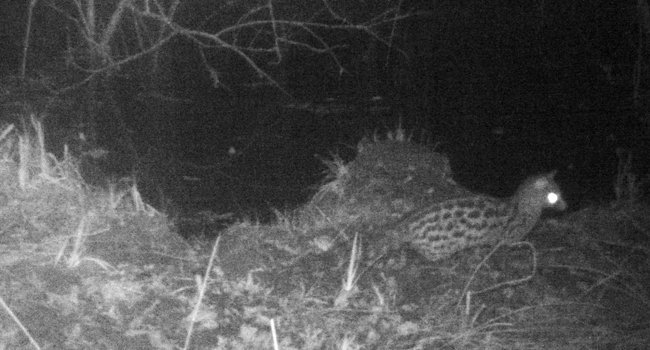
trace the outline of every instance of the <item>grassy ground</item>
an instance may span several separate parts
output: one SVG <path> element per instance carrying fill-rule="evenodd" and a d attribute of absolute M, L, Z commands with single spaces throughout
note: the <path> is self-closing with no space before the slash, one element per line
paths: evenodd
<path fill-rule="evenodd" d="M 271 225 L 244 221 L 229 226 L 215 241 L 196 240 L 190 244 L 179 238 L 168 218 L 143 202 L 135 184 L 126 181 L 104 189 L 87 187 L 78 175 L 77 163 L 70 154 L 59 160 L 44 152 L 40 123 L 33 121 L 34 132 L 19 134 L 9 125 L 0 136 L 0 219 L 4 222 L 0 239 L 0 349 L 644 349 L 650 342 L 650 256 L 649 251 L 650 207 L 637 199 L 633 177 L 619 177 L 620 200 L 612 205 L 578 209 L 569 214 L 542 221 L 523 243 L 509 247 L 486 247 L 457 253 L 450 259 L 433 263 L 398 245 L 386 228 L 404 214 L 433 202 L 468 193 L 454 182 L 446 157 L 408 141 L 400 130 L 381 139 L 361 141 L 357 158 L 348 165 L 334 158 L 330 164 L 331 173 L 311 200 L 293 212 L 279 213 Z"/>

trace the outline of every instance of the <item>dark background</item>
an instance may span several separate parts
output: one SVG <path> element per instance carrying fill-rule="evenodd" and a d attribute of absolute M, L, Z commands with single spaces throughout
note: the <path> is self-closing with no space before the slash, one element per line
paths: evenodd
<path fill-rule="evenodd" d="M 253 87 L 247 66 L 225 51 L 215 51 L 205 59 L 219 61 L 224 85 L 215 88 L 193 43 L 177 37 L 166 46 L 165 77 L 155 86 L 176 99 L 157 99 L 136 65 L 124 68 L 110 83 L 112 107 L 97 114 L 97 144 L 116 155 L 100 164 L 106 174 L 120 176 L 137 170 L 144 195 L 163 207 L 163 196 L 182 212 L 208 209 L 265 218 L 271 208 L 293 208 L 308 199 L 326 170 L 321 160 L 338 153 L 346 160 L 353 159 L 355 146 L 362 137 L 404 127 L 415 141 L 430 144 L 449 156 L 458 182 L 474 190 L 499 196 L 510 196 L 522 179 L 533 173 L 555 169 L 572 210 L 590 203 L 612 201 L 618 149 L 633 154 L 633 171 L 641 176 L 648 173 L 649 115 L 646 109 L 648 93 L 648 45 L 637 1 L 555 1 L 410 1 L 402 5 L 419 13 L 400 23 L 397 45 L 404 55 L 356 33 L 339 37 L 347 45 L 337 53 L 347 72 L 341 75 L 329 57 L 294 50 L 279 63 L 265 66 L 289 95 L 272 86 Z M 46 6 L 38 6 L 35 15 L 27 75 L 67 75 L 56 68 L 66 44 L 66 19 Z M 5 78 L 16 73 L 20 64 L 27 6 L 16 0 L 0 5 L 0 71 Z M 206 3 L 196 0 L 179 13 L 179 22 L 191 23 L 192 5 L 199 9 Z M 310 103 L 312 111 L 289 108 L 295 103 Z M 51 118 L 50 129 L 64 128 L 61 119 Z M 314 112 L 315 107 L 339 110 Z M 640 82 L 635 88 L 635 71 Z"/>

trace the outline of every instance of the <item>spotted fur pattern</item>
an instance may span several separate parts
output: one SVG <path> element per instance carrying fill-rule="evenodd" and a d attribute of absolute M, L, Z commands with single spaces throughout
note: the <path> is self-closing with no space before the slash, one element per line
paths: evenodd
<path fill-rule="evenodd" d="M 433 205 L 403 219 L 397 230 L 404 241 L 429 260 L 434 261 L 444 259 L 461 250 L 480 245 L 495 244 L 501 241 L 512 243 L 520 240 L 534 227 L 545 208 L 563 210 L 567 207 L 560 194 L 559 188 L 553 179 L 555 172 L 529 178 L 519 188 L 513 197 L 505 200 L 481 195 L 444 201 Z"/>

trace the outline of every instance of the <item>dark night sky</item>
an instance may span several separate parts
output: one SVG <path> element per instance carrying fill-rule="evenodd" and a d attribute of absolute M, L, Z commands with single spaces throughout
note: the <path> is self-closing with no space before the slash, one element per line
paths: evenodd
<path fill-rule="evenodd" d="M 238 162 L 256 165 L 242 166 L 228 176 L 256 179 L 245 199 L 225 194 L 221 196 L 243 208 L 294 205 L 309 194 L 308 187 L 318 182 L 322 165 L 315 154 L 326 157 L 334 151 L 351 157 L 349 146 L 376 130 L 393 129 L 399 122 L 424 140 L 441 143 L 440 149 L 449 155 L 459 180 L 471 188 L 503 195 L 516 188 L 516 181 L 529 173 L 556 168 L 574 202 L 611 199 L 611 182 L 616 171 L 616 147 L 630 148 L 637 160 L 637 171 L 647 173 L 648 111 L 633 104 L 633 75 L 638 52 L 639 28 L 635 1 L 555 1 L 528 3 L 516 1 L 420 1 L 409 6 L 427 12 L 401 23 L 398 43 L 408 58 L 376 48 L 376 58 L 364 61 L 359 58 L 368 51 L 368 40 L 355 36 L 339 38 L 349 45 L 337 53 L 350 73 L 342 76 L 329 58 L 295 50 L 278 65 L 263 66 L 276 75 L 288 91 L 303 102 L 323 101 L 329 96 L 356 106 L 374 95 L 382 96 L 390 112 L 372 116 L 362 106 L 347 114 L 318 116 L 281 108 L 290 101 L 275 89 L 252 90 L 236 85 L 251 73 L 233 56 L 223 51 L 209 52 L 205 58 L 220 69 L 228 88 L 214 89 L 194 44 L 179 38 L 166 47 L 164 90 L 190 100 L 175 105 L 134 98 L 151 89 L 132 66 L 122 70 L 111 86 L 119 117 L 105 116 L 99 142 L 110 149 L 116 134 L 130 129 L 132 137 L 163 154 L 165 159 L 187 159 L 200 163 L 222 163 L 231 145 L 242 152 Z M 51 70 L 59 66 L 66 40 L 66 20 L 42 3 L 36 10 L 29 62 L 29 73 L 67 74 Z M 5 76 L 15 73 L 19 67 L 26 14 L 19 1 L 2 2 L 0 6 L 0 55 L 0 72 Z M 647 94 L 648 35 L 642 35 L 640 94 Z M 190 24 L 193 3 L 200 8 L 205 4 L 193 2 L 182 9 L 178 21 Z M 221 22 L 205 21 L 206 28 Z M 169 162 L 170 169 L 180 163 Z M 165 190 L 175 193 L 167 184 Z"/>

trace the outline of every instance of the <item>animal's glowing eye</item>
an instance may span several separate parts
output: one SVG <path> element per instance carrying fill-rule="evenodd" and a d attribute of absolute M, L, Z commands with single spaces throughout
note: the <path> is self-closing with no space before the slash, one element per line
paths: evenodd
<path fill-rule="evenodd" d="M 559 201 L 559 197 L 556 193 L 552 192 L 551 192 L 547 194 L 547 199 L 550 204 L 554 204 L 558 202 Z"/>

